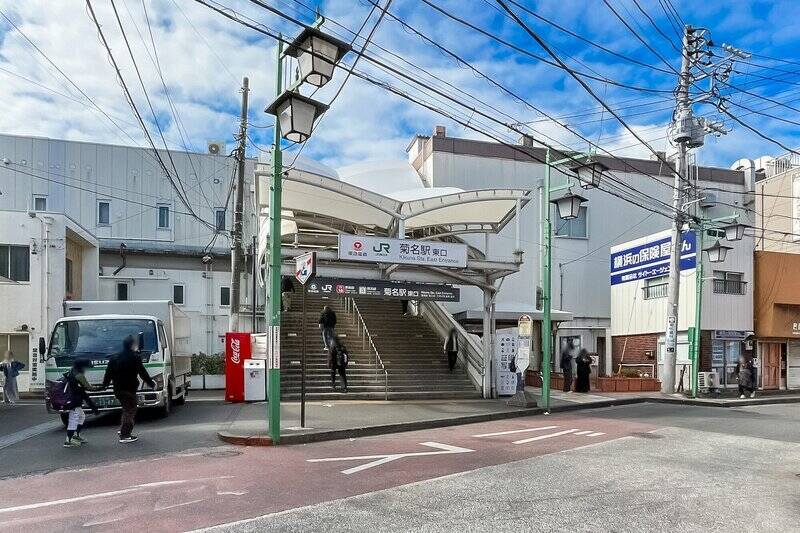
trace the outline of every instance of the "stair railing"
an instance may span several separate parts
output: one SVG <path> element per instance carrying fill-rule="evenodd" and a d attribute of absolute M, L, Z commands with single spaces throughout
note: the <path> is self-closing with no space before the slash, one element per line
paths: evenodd
<path fill-rule="evenodd" d="M 368 344 L 374 354 L 374 363 L 376 378 L 382 372 L 384 376 L 385 399 L 388 400 L 388 373 L 378 351 L 361 313 L 354 299 L 347 297 L 344 300 L 345 311 L 351 316 L 356 326 L 357 334 L 361 336 L 362 340 L 362 349 L 366 348 Z"/>
<path fill-rule="evenodd" d="M 444 341 L 447 337 L 451 329 L 456 329 L 460 348 L 458 357 L 476 387 L 481 388 L 485 371 L 483 361 L 483 347 L 477 337 L 467 332 L 463 327 L 441 303 L 432 301 L 422 301 L 420 307 L 421 315 L 440 337 Z"/>

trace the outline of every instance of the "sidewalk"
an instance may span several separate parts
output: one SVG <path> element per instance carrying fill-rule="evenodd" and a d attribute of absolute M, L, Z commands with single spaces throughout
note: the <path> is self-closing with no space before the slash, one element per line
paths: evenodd
<path fill-rule="evenodd" d="M 538 407 L 524 408 L 507 406 L 508 398 L 493 400 L 382 401 L 346 401 L 306 402 L 306 428 L 300 428 L 300 402 L 284 402 L 281 406 L 281 444 L 296 444 L 368 436 L 466 424 L 486 421 L 544 414 L 544 410 Z M 592 393 L 586 394 L 551 391 L 551 413 L 643 403 L 667 403 L 713 407 L 738 407 L 782 403 L 800 403 L 800 394 L 781 391 L 759 394 L 756 398 L 739 399 L 735 396 L 691 399 L 682 394 L 666 395 L 659 393 Z M 263 402 L 242 405 L 238 414 L 224 430 L 217 432 L 220 439 L 231 444 L 265 446 L 273 444 L 267 433 L 267 405 Z M 527 386 L 526 390 L 538 399 L 541 393 L 540 389 Z"/>

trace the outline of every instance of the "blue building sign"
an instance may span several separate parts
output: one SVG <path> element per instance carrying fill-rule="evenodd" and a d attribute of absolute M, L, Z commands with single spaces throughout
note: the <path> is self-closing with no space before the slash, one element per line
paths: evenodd
<path fill-rule="evenodd" d="M 610 281 L 612 285 L 669 275 L 670 270 L 671 238 L 667 236 L 657 240 L 612 253 L 610 259 Z M 696 267 L 696 234 L 692 232 L 683 232 L 681 241 L 680 270 L 688 270 Z"/>

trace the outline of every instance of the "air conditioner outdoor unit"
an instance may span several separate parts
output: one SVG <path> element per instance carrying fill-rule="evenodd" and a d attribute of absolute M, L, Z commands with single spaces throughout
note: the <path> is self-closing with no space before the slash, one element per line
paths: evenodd
<path fill-rule="evenodd" d="M 703 191 L 702 196 L 700 203 L 701 208 L 708 208 L 716 206 L 718 201 L 716 193 L 709 192 Z"/>
<path fill-rule="evenodd" d="M 719 377 L 716 371 L 709 372 L 698 372 L 698 388 L 701 390 L 711 390 L 719 388 Z"/>
<path fill-rule="evenodd" d="M 226 145 L 224 141 L 209 141 L 207 144 L 207 149 L 209 154 L 216 155 L 224 155 L 226 150 Z"/>

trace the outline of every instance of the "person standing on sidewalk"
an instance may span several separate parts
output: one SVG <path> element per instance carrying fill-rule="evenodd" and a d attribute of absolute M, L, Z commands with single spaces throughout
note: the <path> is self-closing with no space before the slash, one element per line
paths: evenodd
<path fill-rule="evenodd" d="M 335 327 L 337 322 L 337 318 L 335 312 L 330 307 L 325 305 L 319 319 L 319 325 L 322 329 L 322 334 L 325 351 L 330 351 L 332 341 L 335 335 Z"/>
<path fill-rule="evenodd" d="M 572 370 L 572 352 L 571 354 L 572 346 L 569 342 L 562 351 L 560 361 L 560 365 L 563 375 L 563 392 L 572 392 L 573 373 Z"/>
<path fill-rule="evenodd" d="M 154 390 L 157 386 L 143 365 L 137 342 L 133 336 L 129 335 L 123 341 L 123 350 L 109 360 L 103 382 L 103 388 L 107 388 L 112 382 L 115 396 L 122 408 L 122 413 L 119 437 L 119 443 L 129 443 L 135 441 L 139 438 L 132 433 L 135 421 L 135 417 L 138 405 L 137 394 L 140 379 Z"/>
<path fill-rule="evenodd" d="M 590 390 L 590 386 L 591 364 L 592 360 L 586 349 L 581 349 L 576 360 L 577 366 L 577 377 L 575 385 L 575 392 L 584 393 L 588 393 Z"/>
<path fill-rule="evenodd" d="M 333 390 L 336 390 L 335 381 L 337 370 L 342 379 L 342 392 L 347 394 L 347 383 L 346 368 L 348 363 L 349 355 L 346 348 L 338 336 L 333 336 L 330 345 L 328 356 L 328 366 L 331 372 L 331 385 Z"/>
<path fill-rule="evenodd" d="M 288 276 L 283 276 L 281 283 L 281 294 L 282 312 L 287 312 L 291 310 L 291 305 L 292 295 L 295 291 L 294 285 L 291 278 Z"/>
<path fill-rule="evenodd" d="M 750 398 L 754 398 L 756 386 L 755 371 L 752 358 L 748 358 L 744 356 L 740 356 L 738 363 L 736 367 L 736 372 L 738 380 L 739 398 L 744 399 L 748 393 Z"/>
<path fill-rule="evenodd" d="M 3 397 L 4 403 L 14 405 L 18 400 L 18 391 L 17 378 L 20 372 L 25 366 L 22 362 L 16 361 L 11 350 L 6 350 L 3 360 L 0 364 L 0 370 L 4 374 Z"/>

